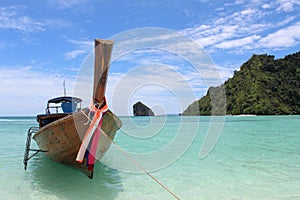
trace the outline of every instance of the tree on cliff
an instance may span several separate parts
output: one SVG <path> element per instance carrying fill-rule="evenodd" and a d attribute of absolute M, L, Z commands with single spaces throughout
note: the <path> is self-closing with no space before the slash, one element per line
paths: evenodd
<path fill-rule="evenodd" d="M 235 71 L 233 77 L 229 79 L 223 84 L 217 87 L 210 87 L 206 95 L 199 100 L 192 103 L 183 113 L 183 115 L 212 115 L 211 95 L 218 95 L 218 91 L 221 91 L 220 87 L 225 87 L 226 95 L 226 113 L 235 115 L 244 114 L 267 115 L 296 114 L 300 114 L 300 52 L 289 55 L 282 59 L 275 60 L 274 57 L 266 54 L 260 55 L 254 55 L 245 63 L 241 67 L 239 71 Z M 219 105 L 225 105 L 220 102 L 216 104 L 217 109 L 222 109 L 217 107 Z M 225 101 L 221 97 L 218 101 Z"/>

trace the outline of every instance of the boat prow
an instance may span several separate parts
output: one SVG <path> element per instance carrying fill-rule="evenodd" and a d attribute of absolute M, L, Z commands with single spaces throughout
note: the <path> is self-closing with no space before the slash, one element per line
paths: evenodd
<path fill-rule="evenodd" d="M 86 174 L 90 177 L 92 177 L 93 170 L 88 169 L 87 157 L 81 163 L 76 161 L 76 157 L 83 140 L 85 134 L 90 125 L 90 123 L 92 116 L 88 114 L 88 109 L 84 109 L 71 115 L 66 116 L 55 121 L 41 128 L 33 137 L 33 138 L 37 143 L 40 149 L 43 150 L 48 157 L 53 160 L 62 163 L 67 164 L 80 169 Z M 118 117 L 111 112 L 112 111 L 107 111 L 103 117 L 102 127 L 101 128 L 105 134 L 102 134 L 100 137 L 97 152 L 95 156 L 96 160 L 100 160 L 109 148 L 113 139 L 114 139 L 116 132 L 121 126 L 122 124 Z"/>
<path fill-rule="evenodd" d="M 37 120 L 39 124 L 39 129 L 29 129 L 33 131 L 28 131 L 28 135 L 24 158 L 25 170 L 28 160 L 33 156 L 29 156 L 29 151 L 36 151 L 34 155 L 42 150 L 52 160 L 72 166 L 79 169 L 92 178 L 94 165 L 96 161 L 101 159 L 109 148 L 114 138 L 117 131 L 122 125 L 121 121 L 113 112 L 108 109 L 105 98 L 105 91 L 111 53 L 112 49 L 113 41 L 109 40 L 95 40 L 95 61 L 93 99 L 89 108 L 81 109 L 81 99 L 76 97 L 65 96 L 53 98 L 48 101 L 45 114 L 37 115 Z M 33 133 L 33 138 L 39 146 L 40 150 L 36 150 L 30 149 L 30 140 Z"/>

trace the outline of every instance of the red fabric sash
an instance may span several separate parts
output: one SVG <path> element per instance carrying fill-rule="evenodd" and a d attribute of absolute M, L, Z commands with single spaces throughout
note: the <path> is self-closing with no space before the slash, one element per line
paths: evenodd
<path fill-rule="evenodd" d="M 77 155 L 76 160 L 77 161 L 81 163 L 83 162 L 83 159 L 91 140 L 92 140 L 91 145 L 91 146 L 88 158 L 88 165 L 94 165 L 99 141 L 101 133 L 102 119 L 103 115 L 108 111 L 108 107 L 106 103 L 106 101 L 104 98 L 105 103 L 105 107 L 104 105 L 101 109 L 96 108 L 94 104 L 92 103 L 90 107 L 90 112 L 95 112 L 94 116 L 86 133 L 83 140 Z"/>

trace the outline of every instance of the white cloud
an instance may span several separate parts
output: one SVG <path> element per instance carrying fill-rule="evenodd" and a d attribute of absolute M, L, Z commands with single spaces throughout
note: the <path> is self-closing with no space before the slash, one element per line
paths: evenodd
<path fill-rule="evenodd" d="M 195 14 L 192 10 L 186 9 L 184 9 L 179 12 L 181 12 L 187 17 L 191 17 L 195 15 Z"/>
<path fill-rule="evenodd" d="M 299 24 L 295 22 L 297 16 L 293 15 L 283 15 L 286 17 L 282 17 L 282 12 L 291 11 L 290 8 L 296 9 L 296 6 L 300 5 L 300 1 L 290 0 L 292 1 L 282 0 L 278 0 L 277 2 L 267 3 L 262 2 L 257 5 L 253 4 L 248 8 L 237 11 L 227 15 L 221 14 L 222 17 L 216 18 L 209 23 L 203 24 L 183 30 L 182 33 L 192 38 L 210 52 L 214 52 L 223 49 L 239 52 L 246 50 L 253 50 L 263 48 L 281 47 L 282 48 L 294 46 L 299 44 Z M 275 7 L 279 5 L 278 12 L 271 11 L 270 9 Z M 270 16 L 274 19 L 271 23 L 266 21 Z M 235 4 L 240 4 L 244 1 L 236 1 Z M 245 2 L 243 7 L 247 7 Z M 290 24 L 294 22 L 294 26 Z"/>
<path fill-rule="evenodd" d="M 210 0 L 196 0 L 203 3 L 206 3 Z"/>
<path fill-rule="evenodd" d="M 110 107 L 117 115 L 132 115 L 132 104 L 136 101 L 142 101 L 151 107 L 157 105 L 168 113 L 180 113 L 192 102 L 203 95 L 209 86 L 216 82 L 215 79 L 220 79 L 215 85 L 219 85 L 223 80 L 220 76 L 229 76 L 228 72 L 222 68 L 214 69 L 207 63 L 206 69 L 204 66 L 198 71 L 192 67 L 160 63 L 157 62 L 150 59 L 146 63 L 144 60 L 148 58 L 146 57 L 142 60 L 136 55 L 136 59 L 132 58 L 137 62 L 136 67 L 129 68 L 129 71 L 124 71 L 122 67 L 119 72 L 113 72 L 110 70 L 106 92 L 107 99 Z M 84 65 L 79 74 L 75 87 L 75 95 L 83 98 L 87 102 L 91 99 L 91 94 L 93 71 L 88 65 Z M 166 61 L 163 57 L 160 61 Z M 137 64 L 140 60 L 141 64 Z"/>
<path fill-rule="evenodd" d="M 289 16 L 284 19 L 280 21 L 279 21 L 274 25 L 279 29 L 289 24 L 295 20 L 295 16 Z"/>
<path fill-rule="evenodd" d="M 23 14 L 23 10 L 26 8 L 23 6 L 12 6 L 10 7 L 0 7 L 0 28 L 5 29 L 10 29 L 17 30 L 23 32 L 34 32 L 43 31 L 46 29 L 45 28 L 42 22 L 33 19 Z"/>
<path fill-rule="evenodd" d="M 80 56 L 85 55 L 86 55 L 93 50 L 93 42 L 89 40 L 85 39 L 81 40 L 69 40 L 70 43 L 74 44 L 76 49 L 69 52 L 65 53 L 65 59 L 69 60 L 70 59 L 74 59 Z"/>
<path fill-rule="evenodd" d="M 186 29 L 182 33 L 189 36 L 199 42 L 202 46 L 212 48 L 212 49 L 219 48 L 224 48 L 224 47 L 228 48 L 230 44 L 237 46 L 236 43 L 232 42 L 230 43 L 225 41 L 233 41 L 238 39 L 243 42 L 246 42 L 252 39 L 254 37 L 251 35 L 256 35 L 255 38 L 259 37 L 257 34 L 265 30 L 268 25 L 261 23 L 257 23 L 257 19 L 261 18 L 264 15 L 259 9 L 249 8 L 235 12 L 230 15 L 216 19 L 209 24 L 204 24 L 191 28 Z"/>
<path fill-rule="evenodd" d="M 203 95 L 204 91 L 211 85 L 219 85 L 222 81 L 217 70 L 213 65 L 208 55 L 204 53 L 199 45 L 193 41 L 174 31 L 149 28 L 154 31 L 150 31 L 146 27 L 144 30 L 140 29 L 125 33 L 116 38 L 114 49 L 112 57 L 113 65 L 120 67 L 112 69 L 108 79 L 107 95 L 109 103 L 114 112 L 120 115 L 126 115 L 131 114 L 127 109 L 132 107 L 132 102 L 138 100 L 149 102 L 149 106 L 159 105 L 168 113 L 179 113 L 197 98 Z M 91 97 L 90 89 L 92 84 L 91 80 L 93 75 L 91 67 L 93 60 L 91 53 L 82 66 L 81 71 L 82 78 L 78 77 L 75 90 L 79 89 L 77 96 L 83 97 L 88 101 Z M 178 106 L 178 101 L 168 100 L 165 99 L 175 98 L 180 100 L 180 106 Z M 86 42 L 78 41 L 72 41 L 72 43 L 79 45 Z"/>
<path fill-rule="evenodd" d="M 235 3 L 226 6 L 239 6 L 240 10 L 231 13 L 229 7 L 222 8 L 219 16 L 214 19 L 209 18 L 208 22 L 184 30 L 180 32 L 191 38 L 209 51 L 226 50 L 237 50 L 280 47 L 287 47 L 299 44 L 300 27 L 299 22 L 295 23 L 297 16 L 292 16 L 284 12 L 289 12 L 294 11 L 299 4 L 299 1 L 291 0 L 277 0 L 277 5 L 275 2 L 269 3 L 262 2 L 256 5 L 251 1 L 252 6 L 247 6 L 247 1 L 243 0 L 236 0 Z M 162 83 L 166 85 L 170 85 L 174 91 L 179 91 L 184 92 L 187 83 L 195 92 L 203 92 L 206 88 L 203 84 L 203 79 L 216 78 L 215 71 L 210 69 L 209 66 L 200 68 L 201 73 L 190 70 L 183 70 L 182 65 L 160 62 L 172 60 L 172 56 L 160 55 L 149 60 L 145 59 L 134 60 L 134 56 L 129 58 L 125 56 L 121 61 L 125 62 L 129 60 L 133 60 L 142 66 L 160 63 L 170 70 L 155 68 L 155 72 L 145 70 L 139 73 L 131 73 L 128 75 L 121 71 L 112 73 L 109 77 L 109 82 L 107 94 L 113 96 L 114 91 L 119 91 L 123 96 L 127 96 L 125 87 L 124 91 L 115 90 L 116 84 L 121 84 L 120 80 L 125 78 L 128 85 L 124 85 L 132 88 L 138 83 L 146 80 L 153 83 Z M 29 67 L 16 67 L 15 70 L 6 68 L 0 70 L 0 73 L 5 75 L 0 76 L 0 93 L 6 95 L 11 98 L 18 99 L 29 92 L 40 95 L 44 93 L 46 88 L 46 95 L 41 97 L 45 100 L 49 98 L 48 94 L 55 96 L 55 92 L 60 91 L 61 87 L 62 77 L 52 74 L 34 71 Z M 0 29 L 12 29 L 24 32 L 31 32 L 44 31 L 46 27 L 56 24 L 60 24 L 66 26 L 65 22 L 60 20 L 46 20 L 42 23 L 41 19 L 34 19 L 26 15 L 22 14 L 25 8 L 16 6 L 7 8 L 0 8 Z M 138 44 L 153 45 L 159 47 L 163 47 L 164 41 L 169 40 L 174 43 L 168 47 L 175 52 L 182 51 L 184 60 L 184 52 L 189 52 L 193 51 L 193 42 L 189 43 L 181 42 L 174 38 L 173 34 L 158 34 L 155 38 L 151 37 L 154 33 L 149 32 L 147 36 L 141 38 L 139 34 L 129 39 L 123 39 L 124 43 L 118 47 L 114 47 L 114 53 L 129 47 L 133 43 Z M 81 56 L 86 55 L 93 50 L 93 42 L 87 39 L 71 40 L 67 41 L 73 45 L 72 49 L 64 55 L 66 59 L 75 59 Z M 153 87 L 149 84 L 142 88 L 138 93 L 134 93 L 136 98 L 141 98 L 144 93 L 144 98 L 149 101 L 156 94 L 165 92 L 164 88 L 159 86 Z M 52 6 L 61 9 L 73 8 L 81 5 L 87 1 L 75 0 L 71 1 L 63 0 L 56 0 L 51 3 Z M 233 70 L 218 66 L 218 72 L 222 79 L 229 77 Z M 166 105 L 166 100 L 157 98 L 153 103 Z M 28 106 L 33 99 L 27 98 L 24 103 Z M 2 99 L 1 106 L 10 102 Z M 0 48 L 7 43 L 0 42 Z M 272 17 L 273 22 L 265 22 Z M 13 91 L 17 94 L 9 94 L 9 91 Z M 38 104 L 44 106 L 45 101 Z M 277 13 L 283 13 L 287 15 L 283 16 Z M 205 66 L 202 62 L 197 64 Z M 43 88 L 41 91 L 35 88 Z M 192 99 L 185 101 L 190 103 Z M 124 104 L 118 104 L 121 108 Z M 18 100 L 17 104 L 23 103 Z"/>
<path fill-rule="evenodd" d="M 66 28 L 71 27 L 73 22 L 67 21 L 63 19 L 55 18 L 53 19 L 47 19 L 43 21 L 43 24 L 48 27 L 56 30 L 60 28 Z"/>
<path fill-rule="evenodd" d="M 57 7 L 59 9 L 67 9 L 77 6 L 81 6 L 81 5 L 86 3 L 88 1 L 86 0 L 48 0 L 48 4 L 52 7 Z"/>
<path fill-rule="evenodd" d="M 0 92 L 1 96 L 0 103 L 1 106 L 0 113 L 1 116 L 10 115 L 34 115 L 38 113 L 43 113 L 46 105 L 47 100 L 53 97 L 63 95 L 63 80 L 66 79 L 67 87 L 68 94 L 70 94 L 72 89 L 72 80 L 64 77 L 62 75 L 36 71 L 37 70 L 33 70 L 32 66 L 1 66 L 0 71 Z"/>
<path fill-rule="evenodd" d="M 271 8 L 270 4 L 263 4 L 262 7 L 263 9 L 267 9 Z"/>
<path fill-rule="evenodd" d="M 296 45 L 300 43 L 300 22 L 299 22 L 295 24 L 287 27 L 285 27 L 273 33 L 268 34 L 266 37 L 262 38 L 259 42 L 259 46 L 262 47 L 266 47 L 270 48 L 275 47 L 287 47 Z"/>
<path fill-rule="evenodd" d="M 201 79 L 200 75 L 192 73 L 186 74 L 178 73 L 168 66 L 160 65 L 151 65 L 147 66 L 143 66 L 135 68 L 125 74 L 114 76 L 110 76 L 109 79 L 107 94 L 108 98 L 111 99 L 111 105 L 113 110 L 120 115 L 131 115 L 131 110 L 127 108 L 132 108 L 132 104 L 137 101 L 141 101 L 146 103 L 151 107 L 155 105 L 158 105 L 163 108 L 168 113 L 179 113 L 196 98 L 195 93 L 200 92 L 192 87 L 190 83 L 196 75 L 198 79 Z M 203 81 L 201 85 L 206 85 Z"/>
<path fill-rule="evenodd" d="M 290 12 L 294 10 L 296 8 L 294 7 L 300 6 L 300 1 L 298 0 L 277 0 L 278 5 L 279 3 L 279 8 L 278 6 L 277 11 L 282 11 L 282 10 L 286 12 Z"/>
<path fill-rule="evenodd" d="M 223 49 L 228 49 L 241 47 L 245 47 L 247 45 L 253 46 L 253 45 L 257 40 L 261 38 L 261 36 L 255 35 L 251 36 L 250 36 L 238 39 L 231 40 L 222 42 L 216 45 L 216 47 Z"/>
<path fill-rule="evenodd" d="M 248 8 L 250 9 L 243 10 L 239 13 L 241 14 L 237 13 L 237 15 L 250 15 L 256 13 L 254 12 L 258 12 L 256 10 L 252 9 Z"/>
<path fill-rule="evenodd" d="M 79 56 L 84 55 L 87 53 L 85 50 L 83 50 L 77 49 L 79 50 L 74 50 L 70 52 L 65 53 L 65 59 L 73 59 Z"/>
<path fill-rule="evenodd" d="M 240 4 L 244 4 L 245 2 L 245 0 L 235 0 L 235 4 L 239 5 Z"/>
<path fill-rule="evenodd" d="M 72 23 L 73 22 L 69 22 L 63 19 L 57 18 L 52 19 L 48 18 L 45 17 L 45 19 L 41 18 L 37 19 L 37 18 L 32 17 L 28 7 L 21 5 L 12 5 L 14 6 L 4 7 L 0 7 L 0 29 L 7 29 L 19 31 L 19 32 L 24 33 L 44 32 L 48 28 L 52 28 L 56 30 L 59 28 L 71 27 Z M 24 38 L 25 41 L 29 38 Z"/>

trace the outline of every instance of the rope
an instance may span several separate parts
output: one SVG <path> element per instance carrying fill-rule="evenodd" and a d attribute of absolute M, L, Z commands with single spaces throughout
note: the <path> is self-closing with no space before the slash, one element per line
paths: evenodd
<path fill-rule="evenodd" d="M 131 156 L 119 145 L 108 136 L 101 128 L 97 127 L 97 129 L 107 137 L 115 146 L 118 149 L 131 161 L 139 168 L 143 171 L 151 178 L 156 182 L 164 189 L 175 198 L 175 199 L 180 200 L 180 198 L 166 186 L 153 175 L 146 169 L 136 160 Z M 90 118 L 82 111 L 81 112 L 87 117 L 88 121 L 90 121 L 91 122 Z"/>
<path fill-rule="evenodd" d="M 95 113 L 87 131 L 86 132 L 76 158 L 76 161 L 82 163 L 83 161 L 84 156 L 87 149 L 87 147 L 92 139 L 92 138 L 96 131 L 96 130 L 100 131 L 95 135 L 100 134 L 100 133 L 101 130 L 97 128 L 101 120 L 103 115 L 108 109 L 108 107 L 106 103 L 101 109 L 96 107 L 95 106 L 93 102 L 92 103 L 89 110 L 90 110 L 90 112 L 94 111 Z M 91 152 L 96 151 L 97 147 L 93 146 L 99 143 L 97 142 L 95 143 L 93 142 L 92 141 Z M 91 164 L 95 164 L 93 163 L 88 163 Z"/>

